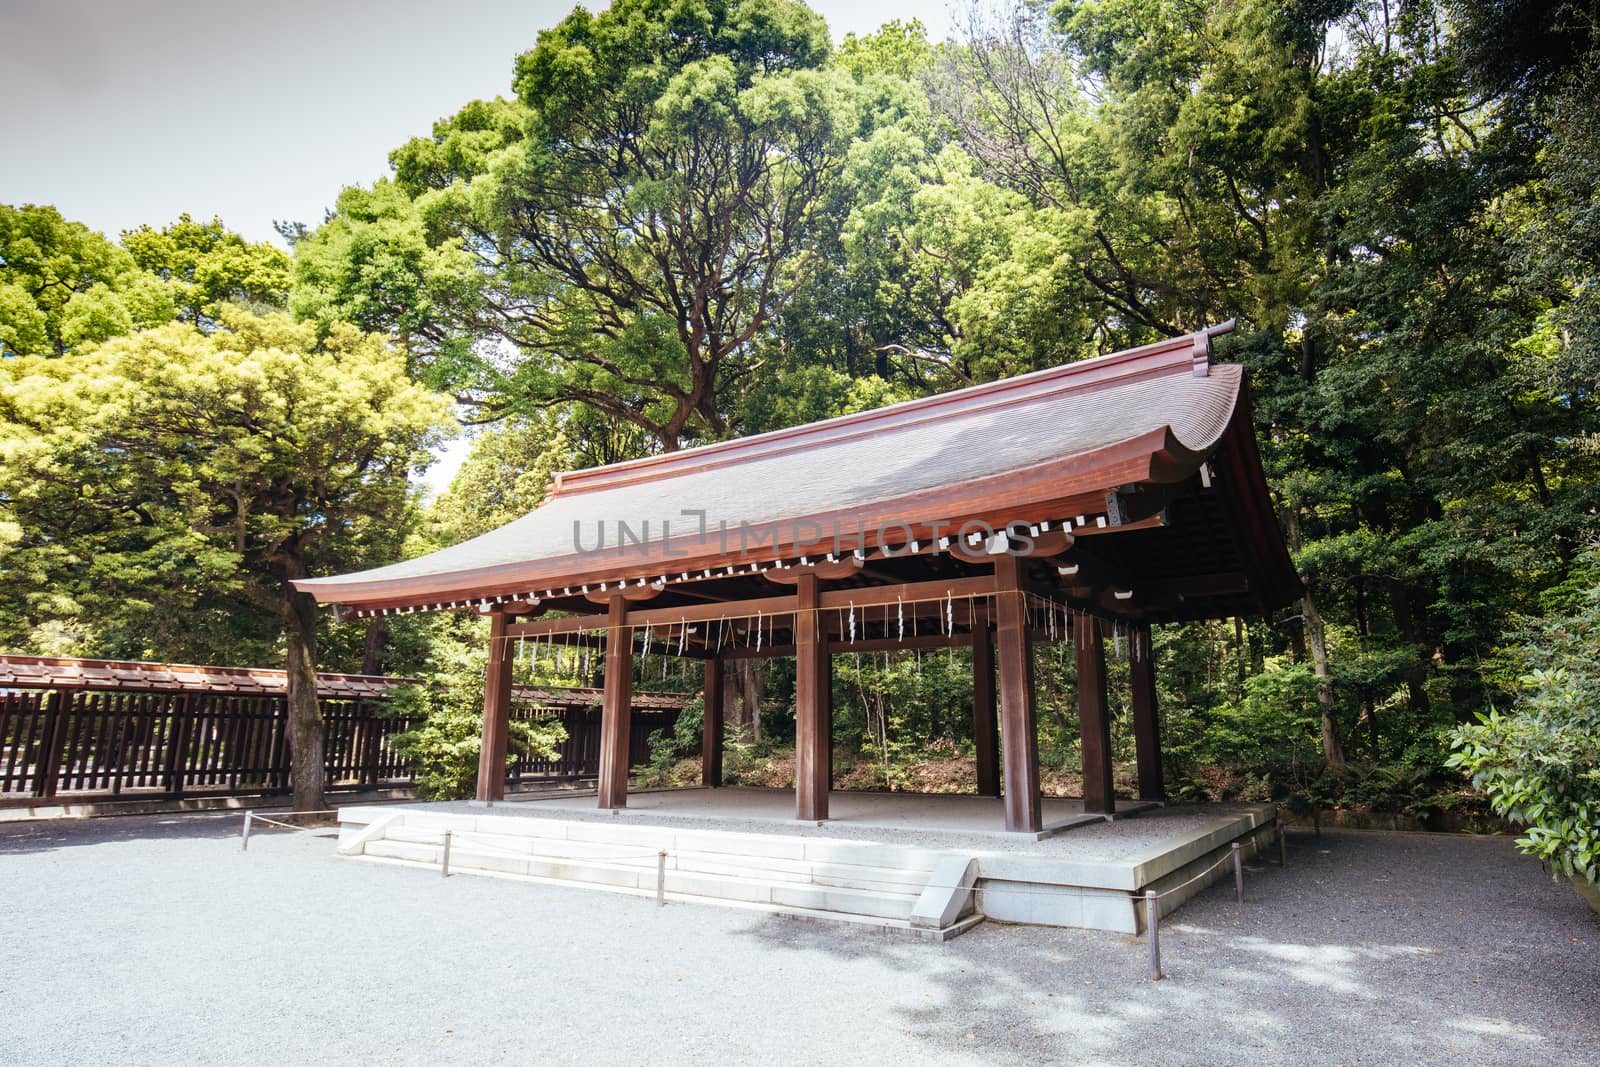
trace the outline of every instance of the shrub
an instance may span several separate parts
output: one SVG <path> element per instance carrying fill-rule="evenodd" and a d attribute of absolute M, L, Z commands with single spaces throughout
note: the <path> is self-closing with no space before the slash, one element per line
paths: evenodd
<path fill-rule="evenodd" d="M 1452 739 L 1455 750 L 1447 762 L 1468 772 L 1475 786 L 1485 791 L 1495 812 L 1528 829 L 1517 843 L 1522 850 L 1549 863 L 1555 872 L 1600 883 L 1600 708 L 1600 658 L 1595 655 L 1600 630 L 1600 553 L 1592 547 L 1582 558 L 1587 590 L 1578 606 L 1524 629 L 1515 657 L 1523 672 L 1511 711 L 1491 710 L 1476 722 L 1455 729 Z"/>
<path fill-rule="evenodd" d="M 425 682 L 397 690 L 390 704 L 393 715 L 411 718 L 417 725 L 391 739 L 392 746 L 408 760 L 415 772 L 420 794 L 427 799 L 461 799 L 474 795 L 480 756 L 486 652 L 479 650 L 446 652 L 447 665 Z M 567 734 L 559 721 L 512 719 L 509 729 L 507 767 L 520 755 L 554 759 Z"/>

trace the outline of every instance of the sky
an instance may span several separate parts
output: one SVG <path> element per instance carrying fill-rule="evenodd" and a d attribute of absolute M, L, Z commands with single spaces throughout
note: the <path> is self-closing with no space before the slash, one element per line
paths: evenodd
<path fill-rule="evenodd" d="M 198 218 L 217 217 L 249 239 L 279 242 L 274 220 L 319 224 L 344 185 L 368 184 L 386 173 L 388 152 L 473 99 L 509 94 L 513 59 L 574 7 L 571 0 L 0 0 L 0 204 L 54 204 L 66 217 L 112 236 L 141 224 L 164 225 L 185 211 Z M 952 19 L 945 0 L 811 0 L 835 35 L 870 33 L 887 20 L 920 18 L 935 40 L 945 38 Z M 430 493 L 445 488 L 464 458 L 469 442 L 463 438 L 444 448 L 424 479 Z"/>
<path fill-rule="evenodd" d="M 472 99 L 509 94 L 513 58 L 574 7 L 569 0 L 0 0 L 0 204 L 45 203 L 110 236 L 143 223 L 162 225 L 184 211 L 201 218 L 215 216 L 253 240 L 275 240 L 274 219 L 317 224 L 344 185 L 369 183 L 387 172 L 387 153 Z M 951 20 L 944 0 L 812 0 L 838 39 L 848 32 L 869 33 L 887 20 L 920 17 L 936 40 L 944 37 Z"/>

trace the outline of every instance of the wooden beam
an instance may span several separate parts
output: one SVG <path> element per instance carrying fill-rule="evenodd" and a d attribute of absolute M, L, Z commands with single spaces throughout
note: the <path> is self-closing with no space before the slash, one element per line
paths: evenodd
<path fill-rule="evenodd" d="M 507 635 L 509 616 L 506 612 L 496 612 L 491 617 L 490 642 L 484 700 L 484 713 L 476 794 L 476 800 L 489 803 L 503 800 L 505 795 L 506 759 L 508 750 L 513 646 Z"/>
<path fill-rule="evenodd" d="M 694 623 L 756 615 L 793 614 L 794 596 L 775 596 L 747 600 L 640 610 L 628 613 L 629 626 L 637 627 L 675 624 L 681 622 Z M 595 615 L 536 620 L 512 625 L 508 631 L 513 636 L 541 636 L 548 634 L 590 632 L 606 628 L 610 624 Z"/>
<path fill-rule="evenodd" d="M 1094 620 L 1083 620 L 1083 624 L 1075 627 L 1074 642 L 1076 648 L 1078 703 L 1081 739 L 1083 790 L 1083 806 L 1086 813 L 1111 814 L 1115 811 L 1104 646 L 1100 625 Z"/>
<path fill-rule="evenodd" d="M 818 602 L 823 609 L 838 609 L 853 606 L 858 609 L 903 603 L 908 604 L 952 598 L 956 600 L 987 596 L 995 590 L 995 579 L 991 574 L 967 577 L 916 582 L 855 589 L 822 591 Z M 1015 557 L 989 557 L 995 559 Z"/>
<path fill-rule="evenodd" d="M 795 644 L 796 648 L 796 799 L 798 819 L 812 821 L 827 820 L 829 810 L 831 729 L 831 689 L 826 638 L 821 629 L 816 609 L 819 598 L 817 577 L 813 574 L 800 576 L 796 586 Z"/>
<path fill-rule="evenodd" d="M 972 720 L 977 778 L 977 792 L 979 796 L 1000 797 L 999 733 L 996 712 L 996 697 L 993 635 L 988 625 L 982 625 L 971 634 L 973 687 L 972 698 Z"/>
<path fill-rule="evenodd" d="M 596 589 L 584 594 L 585 600 L 598 605 L 609 605 L 612 599 L 619 595 L 630 603 L 640 603 L 652 600 L 659 596 L 663 590 L 648 584 L 644 585 L 633 584 L 626 587 L 603 591 Z"/>
<path fill-rule="evenodd" d="M 1004 555 L 995 557 L 995 613 L 1000 686 L 1000 725 L 1004 777 L 1005 825 L 1007 830 L 1038 832 L 1042 826 L 1031 641 L 1028 636 L 1026 599 L 1024 593 L 1026 579 L 1020 558 Z"/>
<path fill-rule="evenodd" d="M 626 599 L 619 595 L 611 600 L 608 611 L 605 673 L 601 722 L 601 741 L 598 788 L 598 808 L 617 809 L 626 806 L 629 765 L 633 663 L 632 639 Z"/>
<path fill-rule="evenodd" d="M 823 580 L 837 580 L 858 575 L 863 567 L 863 561 L 855 559 L 853 555 L 848 555 L 843 558 L 830 562 L 825 559 L 803 566 L 793 566 L 778 568 L 769 568 L 761 572 L 763 577 L 774 584 L 794 586 L 801 575 L 809 573 Z"/>
<path fill-rule="evenodd" d="M 722 785 L 722 767 L 724 732 L 724 662 L 715 656 L 705 660 L 704 673 L 702 738 L 702 786 L 715 788 Z"/>
<path fill-rule="evenodd" d="M 1130 657 L 1131 699 L 1136 748 L 1139 800 L 1165 801 L 1154 659 L 1151 648 L 1151 631 L 1148 623 L 1140 623 L 1133 628 L 1130 639 Z"/>

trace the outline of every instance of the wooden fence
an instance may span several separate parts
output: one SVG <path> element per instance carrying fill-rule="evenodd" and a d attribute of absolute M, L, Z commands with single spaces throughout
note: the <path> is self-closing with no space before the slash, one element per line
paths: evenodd
<path fill-rule="evenodd" d="M 0 806 L 29 802 L 29 798 L 62 797 L 82 801 L 288 792 L 290 787 L 286 703 L 282 695 L 257 692 L 72 688 L 0 688 Z M 390 742 L 394 735 L 413 726 L 411 719 L 394 714 L 380 695 L 337 697 L 324 694 L 319 701 L 325 721 L 327 781 L 330 792 L 410 785 L 414 773 Z M 590 690 L 542 689 L 536 702 L 516 704 L 517 716 L 558 716 L 569 734 L 555 760 L 519 759 L 508 773 L 508 781 L 594 776 L 598 772 L 599 710 L 585 707 Z M 650 695 L 656 707 L 634 708 L 629 764 L 646 761 L 650 732 L 674 727 L 682 699 Z M 553 698 L 571 700 L 569 706 L 550 706 Z M 381 693 L 382 684 L 366 686 Z"/>
<path fill-rule="evenodd" d="M 210 693 L 128 692 L 56 689 L 0 693 L 0 796 L 180 797 L 196 793 L 264 793 L 288 791 L 289 764 L 285 701 L 282 697 Z M 387 714 L 381 701 L 324 699 L 320 703 L 325 721 L 328 786 L 337 790 L 409 784 L 413 777 L 404 760 L 388 744 L 389 737 L 410 727 L 410 721 Z"/>

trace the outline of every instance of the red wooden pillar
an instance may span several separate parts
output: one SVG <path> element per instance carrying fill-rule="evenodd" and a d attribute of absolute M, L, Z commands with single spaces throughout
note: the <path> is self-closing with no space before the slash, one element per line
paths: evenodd
<path fill-rule="evenodd" d="M 817 610 L 819 593 L 817 576 L 811 572 L 798 575 L 796 590 L 796 611 L 793 628 L 796 650 L 796 782 L 797 819 L 819 821 L 828 819 L 831 759 L 831 677 L 828 648 Z"/>
<path fill-rule="evenodd" d="M 613 596 L 608 611 L 605 672 L 602 709 L 598 793 L 598 807 L 606 809 L 626 807 L 629 766 L 633 670 L 632 630 L 627 626 L 627 602 L 622 596 Z"/>
<path fill-rule="evenodd" d="M 972 717 L 978 796 L 1000 797 L 999 739 L 996 706 L 993 635 L 986 621 L 973 630 L 972 657 L 973 687 L 972 696 Z"/>
<path fill-rule="evenodd" d="M 1137 760 L 1139 800 L 1165 801 L 1154 661 L 1151 648 L 1151 632 L 1148 622 L 1134 626 L 1130 640 L 1130 665 L 1132 708 Z"/>
<path fill-rule="evenodd" d="M 702 785 L 710 787 L 722 786 L 722 773 L 724 730 L 724 661 L 714 656 L 704 662 L 704 679 L 702 741 Z"/>
<path fill-rule="evenodd" d="M 509 731 L 513 646 L 506 633 L 510 618 L 505 612 L 495 612 L 491 617 L 490 644 L 484 698 L 484 714 L 476 795 L 479 802 L 495 802 L 504 800 Z"/>
<path fill-rule="evenodd" d="M 1098 620 L 1080 615 L 1074 628 L 1074 641 L 1076 650 L 1078 700 L 1083 768 L 1083 806 L 1086 813 L 1110 814 L 1114 812 L 1114 799 L 1104 645 Z"/>
<path fill-rule="evenodd" d="M 1004 779 L 1005 823 L 1007 831 L 1038 831 L 1042 828 L 1032 646 L 1028 630 L 1023 577 L 1023 559 L 1008 555 L 995 558 L 996 591 L 994 599 L 1000 696 L 1000 722 Z"/>

